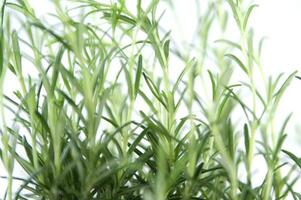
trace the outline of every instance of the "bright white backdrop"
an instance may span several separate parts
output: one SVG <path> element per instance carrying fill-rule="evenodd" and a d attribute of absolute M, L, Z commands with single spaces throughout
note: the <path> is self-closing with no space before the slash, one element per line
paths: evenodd
<path fill-rule="evenodd" d="M 255 28 L 256 35 L 265 36 L 268 38 L 264 46 L 262 60 L 263 58 L 263 66 L 267 74 L 276 75 L 282 72 L 287 73 L 293 72 L 295 70 L 300 70 L 299 76 L 301 73 L 301 0 L 262 0 L 257 2 L 259 6 L 254 12 L 251 21 L 251 25 Z M 281 104 L 280 110 L 279 114 L 283 114 L 283 117 L 287 116 L 290 112 L 294 113 L 288 129 L 287 128 L 288 137 L 286 144 L 287 149 L 301 155 L 300 147 L 301 148 L 301 96 L 301 81 L 295 80 L 289 88 Z M 176 3 L 180 9 L 179 16 L 182 30 L 189 30 L 183 32 L 183 37 L 190 37 L 189 32 L 192 26 L 191 6 L 188 0 L 179 0 L 174 2 Z M 50 10 L 51 6 L 47 0 L 29 0 L 36 9 L 38 15 L 42 16 Z M 5 180 L 0 179 L 0 198 L 2 198 L 5 190 Z M 0 164 L 0 174 L 5 175 L 4 168 Z M 13 87 L 15 83 L 8 80 L 7 84 Z M 202 3 L 206 2 L 208 0 L 200 0 Z"/>

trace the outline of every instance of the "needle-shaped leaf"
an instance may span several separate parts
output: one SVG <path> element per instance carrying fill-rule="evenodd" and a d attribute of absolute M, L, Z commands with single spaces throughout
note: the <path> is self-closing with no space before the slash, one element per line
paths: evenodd
<path fill-rule="evenodd" d="M 120 15 L 116 16 L 118 17 L 116 18 L 124 23 L 127 23 L 132 25 L 136 25 L 136 21 L 133 19 L 125 15 L 118 14 Z M 109 19 L 112 17 L 112 13 L 106 13 L 108 12 L 104 13 L 104 18 Z"/>
<path fill-rule="evenodd" d="M 177 79 L 173 87 L 173 88 L 172 92 L 175 93 L 179 86 L 179 85 L 183 79 L 184 76 L 189 70 L 190 69 L 195 65 L 195 60 L 193 59 L 190 61 L 189 61 L 180 74 Z"/>
<path fill-rule="evenodd" d="M 281 150 L 290 157 L 301 170 L 301 158 L 297 157 L 296 155 L 291 152 L 286 150 Z"/>
<path fill-rule="evenodd" d="M 133 151 L 134 153 L 135 148 L 136 148 L 147 133 L 148 129 L 147 128 L 145 129 L 140 133 L 139 134 L 137 138 L 135 139 L 133 143 L 129 145 L 129 149 L 128 152 L 130 155 Z"/>
<path fill-rule="evenodd" d="M 167 108 L 165 101 L 160 97 L 162 96 L 159 91 L 158 89 L 149 77 L 144 73 L 143 74 L 144 78 L 148 86 L 152 93 L 161 104 L 167 109 Z"/>
<path fill-rule="evenodd" d="M 17 71 L 18 75 L 21 73 L 22 73 L 21 70 L 21 56 L 18 36 L 16 31 L 13 31 L 12 36 L 13 51 L 15 64 L 14 67 L 16 68 L 15 71 Z"/>
<path fill-rule="evenodd" d="M 68 42 L 62 37 L 49 28 L 48 29 L 45 25 L 38 22 L 32 22 L 32 24 L 31 25 L 36 27 L 42 30 L 47 32 L 58 41 L 66 47 L 66 49 L 71 50 L 72 50 L 71 45 L 70 47 L 70 43 L 69 45 Z"/>
<path fill-rule="evenodd" d="M 128 92 L 130 98 L 133 99 L 134 99 L 134 92 L 136 92 L 132 90 L 136 88 L 133 88 L 132 78 L 128 69 L 127 70 L 127 66 L 125 64 L 121 64 L 123 65 L 123 71 L 124 69 L 127 84 Z"/>
<path fill-rule="evenodd" d="M 248 8 L 248 9 L 246 13 L 244 18 L 243 25 L 244 31 L 247 27 L 247 24 L 249 20 L 251 14 L 254 8 L 258 7 L 258 5 L 256 4 L 252 5 Z"/>
<path fill-rule="evenodd" d="M 57 82 L 57 81 L 59 74 L 59 69 L 61 66 L 61 62 L 63 55 L 64 51 L 64 47 L 62 45 L 58 52 L 56 56 L 55 57 L 55 61 L 54 61 L 52 74 L 51 89 L 52 93 L 54 92 Z"/>
<path fill-rule="evenodd" d="M 248 70 L 241 60 L 236 56 L 232 54 L 226 54 L 225 56 L 229 58 L 238 64 L 241 69 L 247 74 L 248 74 Z"/>
<path fill-rule="evenodd" d="M 3 34 L 2 27 L 0 27 L 0 76 L 1 78 L 4 66 L 4 39 Z"/>
<path fill-rule="evenodd" d="M 237 43 L 226 39 L 221 39 L 214 41 L 217 43 L 221 43 L 228 44 L 230 46 L 235 48 L 236 49 L 241 50 L 241 48 L 240 44 Z"/>
<path fill-rule="evenodd" d="M 209 75 L 211 83 L 212 97 L 212 98 L 214 101 L 217 94 L 216 93 L 216 85 L 215 81 L 214 76 L 210 70 L 208 70 Z"/>
<path fill-rule="evenodd" d="M 232 0 L 227 0 L 227 1 L 230 6 L 235 20 L 239 28 L 242 28 L 242 24 L 240 15 L 237 4 Z"/>
<path fill-rule="evenodd" d="M 291 73 L 283 83 L 278 91 L 273 95 L 274 100 L 274 104 L 273 106 L 275 111 L 277 107 L 281 98 L 286 90 L 297 73 L 297 71 L 296 71 L 292 73 Z"/>
<path fill-rule="evenodd" d="M 5 48 L 4 43 L 5 43 L 4 38 L 4 16 L 5 10 L 6 0 L 4 0 L 2 3 L 1 7 L 1 11 L 0 18 L 1 16 L 0 23 L 0 78 L 1 78 L 4 66 L 4 46 Z"/>
<path fill-rule="evenodd" d="M 170 43 L 170 40 L 168 40 L 164 43 L 163 47 L 166 60 L 168 60 L 170 48 L 169 50 Z"/>
<path fill-rule="evenodd" d="M 243 135 L 244 133 L 244 142 L 246 154 L 248 157 L 249 153 L 250 144 L 249 139 L 249 132 L 248 125 L 246 124 L 244 124 Z"/>
<path fill-rule="evenodd" d="M 142 73 L 143 65 L 143 60 L 142 55 L 139 55 L 138 60 L 137 70 L 136 72 L 135 87 L 134 87 L 135 89 L 134 94 L 135 98 L 136 98 L 139 91 L 141 77 Z"/>

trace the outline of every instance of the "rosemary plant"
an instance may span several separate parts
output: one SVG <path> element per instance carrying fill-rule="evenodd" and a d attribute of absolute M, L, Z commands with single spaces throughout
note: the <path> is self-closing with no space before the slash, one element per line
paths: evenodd
<path fill-rule="evenodd" d="M 257 5 L 244 0 L 211 0 L 207 2 L 195 1 L 197 27 L 190 42 L 177 40 L 172 31 L 161 25 L 165 10 L 177 19 L 177 2 L 153 0 L 147 1 L 138 0 L 132 1 L 52 0 L 53 11 L 50 15 L 38 16 L 29 0 L 3 0 L 1 5 L 0 60 L 1 158 L 6 171 L 2 176 L 7 182 L 7 191 L 2 195 L 4 199 L 83 200 L 99 199 L 104 200 L 130 200 L 223 199 L 242 200 L 301 199 L 301 195 L 294 186 L 299 177 L 295 175 L 301 166 L 301 160 L 283 146 L 286 137 L 285 130 L 290 114 L 279 129 L 275 125 L 277 108 L 284 93 L 297 72 L 272 78 L 265 75 L 261 61 L 262 40 L 258 40 L 248 22 Z M 5 93 L 4 89 L 10 82 L 10 76 L 18 80 L 18 89 Z M 261 171 L 265 176 L 260 178 L 254 173 L 258 156 L 263 160 Z M 236 26 L 237 41 L 228 36 L 230 23 Z M 284 155 L 296 163 L 289 166 L 290 171 L 282 171 L 283 166 L 290 165 L 283 160 Z M 8 113 L 13 115 L 13 120 L 7 120 Z M 22 172 L 18 173 L 15 167 L 21 168 Z M 239 74 L 239 80 L 233 75 Z"/>

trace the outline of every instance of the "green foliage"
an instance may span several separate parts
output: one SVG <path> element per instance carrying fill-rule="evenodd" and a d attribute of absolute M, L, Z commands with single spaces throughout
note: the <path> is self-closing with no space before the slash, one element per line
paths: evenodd
<path fill-rule="evenodd" d="M 129 199 L 133 200 L 218 199 L 246 200 L 257 199 L 300 199 L 301 194 L 293 187 L 298 178 L 293 173 L 297 169 L 292 166 L 289 173 L 282 173 L 282 166 L 286 165 L 281 155 L 288 155 L 300 168 L 301 162 L 296 155 L 284 149 L 286 135 L 285 131 L 290 115 L 283 123 L 279 131 L 274 126 L 280 101 L 297 72 L 292 72 L 284 81 L 281 74 L 275 79 L 264 76 L 255 81 L 258 71 L 262 72 L 260 61 L 262 40 L 257 43 L 248 22 L 257 4 L 246 6 L 245 2 L 237 0 L 215 0 L 203 5 L 204 13 L 197 10 L 198 16 L 195 45 L 185 44 L 178 47 L 178 42 L 161 25 L 160 19 L 164 17 L 159 8 L 163 3 L 157 0 L 148 2 L 137 0 L 135 9 L 130 8 L 129 1 L 121 0 L 109 3 L 87 0 L 51 1 L 56 10 L 51 16 L 55 18 L 55 26 L 36 16 L 28 0 L 4 1 L 1 10 L 0 55 L 1 99 L 1 160 L 7 172 L 7 192 L 2 195 L 4 199 L 86 200 L 97 199 L 106 200 Z M 223 37 L 227 31 L 228 16 L 234 19 L 241 37 L 238 42 Z M 3 94 L 3 84 L 8 76 L 16 76 L 20 87 L 11 94 Z M 260 184 L 256 184 L 255 161 L 257 157 L 262 157 L 268 170 L 262 169 L 265 176 Z M 21 29 L 11 30 L 9 18 L 18 17 Z M 19 165 L 27 177 L 18 177 L 14 165 Z M 6 112 L 11 112 L 15 118 L 12 122 L 5 122 Z M 169 0 L 167 10 L 176 9 L 176 3 Z M 238 70 L 242 78 L 238 81 L 231 75 Z M 220 38 L 211 38 L 212 30 L 220 32 Z M 251 97 L 251 102 L 245 100 L 244 92 Z M 21 186 L 16 188 L 13 182 L 20 182 Z M 174 66 L 172 60 L 177 60 L 179 66 Z M 258 89 L 257 84 L 262 84 L 263 89 Z M 239 116 L 240 121 L 235 121 L 235 116 Z M 247 176 L 241 178 L 241 171 Z M 34 67 L 30 72 L 28 66 Z"/>

